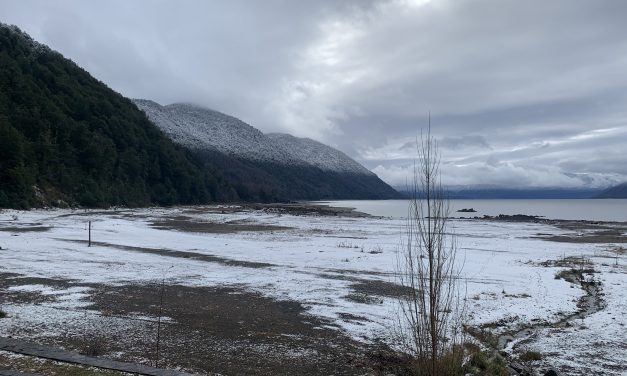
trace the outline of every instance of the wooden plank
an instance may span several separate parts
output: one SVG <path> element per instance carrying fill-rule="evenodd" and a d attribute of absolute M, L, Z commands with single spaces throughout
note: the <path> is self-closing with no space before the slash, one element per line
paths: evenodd
<path fill-rule="evenodd" d="M 92 357 L 83 355 L 73 352 L 58 349 L 24 341 L 12 338 L 0 337 L 0 350 L 63 362 L 110 370 L 149 376 L 192 376 L 191 374 L 179 371 L 162 369 L 147 366 L 138 364 L 126 363 L 108 359 Z"/>

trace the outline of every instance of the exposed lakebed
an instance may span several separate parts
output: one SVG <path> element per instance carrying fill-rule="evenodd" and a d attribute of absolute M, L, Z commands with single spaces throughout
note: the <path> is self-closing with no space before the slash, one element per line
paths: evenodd
<path fill-rule="evenodd" d="M 9 316 L 0 320 L 0 335 L 7 335 L 80 350 L 85 337 L 102 338 L 104 356 L 149 364 L 155 357 L 154 341 L 161 297 L 163 334 L 160 355 L 163 365 L 198 372 L 282 374 L 287 363 L 302 374 L 323 374 L 333 370 L 346 374 L 362 374 L 379 366 L 371 355 L 375 344 L 389 342 L 396 311 L 396 297 L 403 293 L 394 276 L 397 250 L 403 233 L 403 219 L 367 217 L 346 209 L 310 208 L 306 205 L 266 205 L 245 207 L 225 206 L 100 211 L 68 210 L 8 211 L 0 212 L 0 263 L 3 274 L 1 307 Z M 622 247 L 627 229 L 613 223 L 538 223 L 474 220 L 453 220 L 450 225 L 457 236 L 470 324 L 477 327 L 489 327 L 497 336 L 514 335 L 524 329 L 532 330 L 505 349 L 513 355 L 526 351 L 537 351 L 543 355 L 535 367 L 555 366 L 573 374 L 625 372 L 626 266 L 627 258 Z M 558 261 L 579 258 L 589 261 L 594 273 L 585 276 L 598 283 L 602 309 L 581 311 L 588 292 L 578 284 L 556 276 L 577 266 Z M 87 247 L 87 221 L 92 221 L 92 247 Z M 47 230 L 27 231 L 31 227 Z"/>

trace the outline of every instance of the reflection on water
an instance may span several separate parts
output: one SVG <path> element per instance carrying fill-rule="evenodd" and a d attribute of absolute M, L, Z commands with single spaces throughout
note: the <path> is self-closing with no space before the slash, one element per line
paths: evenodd
<path fill-rule="evenodd" d="M 514 215 L 519 214 L 542 216 L 549 219 L 560 219 L 606 221 L 627 221 L 627 199 L 564 199 L 560 200 L 548 199 L 497 199 L 493 200 L 450 200 L 452 217 L 471 217 L 487 215 L 494 216 L 500 214 Z M 352 207 L 359 211 L 378 216 L 395 217 L 406 217 L 408 209 L 408 200 L 348 200 L 346 201 L 325 201 L 320 203 L 342 207 Z M 477 213 L 461 213 L 457 210 L 474 208 Z"/>

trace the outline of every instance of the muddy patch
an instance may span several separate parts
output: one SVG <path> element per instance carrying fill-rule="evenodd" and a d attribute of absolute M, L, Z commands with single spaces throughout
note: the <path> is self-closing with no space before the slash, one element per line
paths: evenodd
<path fill-rule="evenodd" d="M 0 273 L 0 304 L 40 304 L 56 302 L 58 298 L 57 291 L 62 292 L 73 287 L 90 287 L 89 284 L 76 283 L 69 280 L 60 280 L 36 277 L 27 277 L 12 273 Z"/>
<path fill-rule="evenodd" d="M 362 280 L 351 285 L 351 289 L 356 293 L 370 295 L 393 298 L 398 298 L 409 295 L 412 291 L 411 288 L 393 283 L 379 280 Z"/>
<path fill-rule="evenodd" d="M 193 287 L 155 283 L 114 286 L 93 284 L 82 300 L 85 304 L 80 307 L 53 305 L 35 292 L 27 295 L 3 294 L 4 302 L 14 307 L 20 304 L 35 305 L 37 312 L 44 312 L 44 316 L 10 316 L 11 324 L 5 328 L 7 335 L 85 354 L 164 368 L 179 369 L 202 374 L 315 375 L 362 375 L 371 372 L 373 365 L 368 356 L 369 348 L 334 329 L 331 322 L 308 315 L 299 302 L 274 300 L 256 293 L 232 287 Z M 10 287 L 37 284 L 59 289 L 78 285 L 71 281 L 23 278 L 6 272 L 0 280 L 5 291 Z M 356 323 L 365 322 L 365 318 L 348 314 L 345 319 Z"/>
<path fill-rule="evenodd" d="M 479 218 L 464 219 L 472 221 L 475 220 L 483 221 L 506 222 L 519 222 L 551 225 L 568 232 L 563 234 L 537 233 L 533 238 L 556 242 L 569 243 L 590 243 L 594 244 L 613 243 L 627 243 L 627 222 L 610 222 L 579 220 L 572 220 L 546 219 L 536 216 L 516 215 L 512 216 L 502 215 L 493 217 L 487 216 Z"/>
<path fill-rule="evenodd" d="M 260 224 L 251 222 L 247 223 L 242 221 L 218 222 L 200 221 L 191 217 L 177 216 L 176 217 L 166 218 L 151 222 L 152 227 L 165 230 L 172 230 L 184 232 L 222 234 L 229 234 L 241 232 L 263 232 L 282 231 L 290 229 L 290 227 Z"/>
<path fill-rule="evenodd" d="M 92 210 L 86 209 L 83 211 L 77 211 L 69 213 L 59 215 L 55 218 L 64 218 L 76 216 L 105 216 L 124 215 L 129 213 L 133 213 L 133 209 L 115 210 Z"/>
<path fill-rule="evenodd" d="M 75 286 L 89 286 L 86 284 L 80 284 L 70 280 L 62 280 L 39 277 L 29 277 L 14 273 L 0 273 L 0 289 L 6 289 L 10 287 L 15 287 L 31 285 L 41 285 L 50 287 L 54 289 L 66 289 Z"/>
<path fill-rule="evenodd" d="M 322 204 L 308 203 L 292 203 L 278 204 L 250 204 L 243 206 L 248 209 L 257 210 L 264 212 L 302 216 L 327 216 L 350 217 L 355 218 L 372 217 L 368 214 L 356 211 L 355 208 L 337 207 Z"/>
<path fill-rule="evenodd" d="M 346 299 L 357 303 L 368 304 L 383 304 L 383 298 L 394 298 L 396 299 L 410 294 L 411 289 L 394 283 L 378 280 L 372 280 L 360 279 L 350 285 L 351 292 L 345 296 Z"/>
<path fill-rule="evenodd" d="M 625 234 L 627 229 L 623 228 L 617 229 L 602 229 L 600 230 L 596 229 L 586 232 L 581 232 L 559 235 L 546 235 L 538 234 L 537 238 L 554 242 L 571 243 L 592 243 L 596 244 L 619 243 L 627 243 L 627 237 Z"/>
<path fill-rule="evenodd" d="M 165 286 L 163 291 L 159 285 L 128 285 L 115 288 L 101 286 L 93 297 L 93 309 L 119 316 L 127 315 L 151 317 L 155 323 L 142 334 L 142 346 L 135 346 L 132 339 L 124 335 L 117 335 L 113 338 L 106 338 L 107 343 L 113 343 L 121 349 L 131 349 L 129 356 L 152 359 L 156 358 L 156 328 L 159 315 L 168 319 L 161 322 L 159 364 L 170 368 L 181 367 L 192 372 L 215 372 L 223 374 L 255 374 L 268 375 L 285 374 L 302 375 L 335 374 L 362 374 L 367 372 L 362 345 L 327 327 L 328 323 L 305 314 L 303 306 L 295 301 L 276 301 L 257 294 L 233 288 L 219 287 L 189 287 L 177 285 Z M 106 337 L 115 333 L 104 333 Z"/>
<path fill-rule="evenodd" d="M 583 221 L 552 221 L 549 223 L 569 233 L 556 235 L 548 234 L 537 234 L 537 238 L 554 242 L 571 243 L 591 243 L 595 244 L 612 243 L 627 243 L 627 224 L 618 222 L 614 223 Z"/>
<path fill-rule="evenodd" d="M 45 232 L 50 230 L 52 228 L 49 226 L 45 226 L 40 223 L 35 223 L 33 224 L 20 224 L 20 226 L 12 226 L 14 225 L 4 227 L 0 227 L 0 231 L 5 232 L 19 233 L 34 232 Z"/>
<path fill-rule="evenodd" d="M 104 242 L 92 242 L 90 243 L 95 246 L 99 246 L 113 248 L 127 251 L 144 253 L 157 255 L 167 257 L 171 257 L 188 259 L 200 261 L 217 263 L 222 265 L 236 267 L 259 268 L 264 268 L 276 266 L 274 264 L 258 262 L 235 260 L 207 254 L 200 253 L 192 251 L 185 251 L 151 248 L 139 247 L 120 245 Z M 89 243 L 84 240 L 56 239 L 65 241 L 86 244 Z"/>

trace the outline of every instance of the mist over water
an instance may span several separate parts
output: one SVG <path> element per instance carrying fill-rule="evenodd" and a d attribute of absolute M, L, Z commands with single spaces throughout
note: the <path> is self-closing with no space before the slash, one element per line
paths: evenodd
<path fill-rule="evenodd" d="M 466 218 L 481 217 L 485 215 L 494 216 L 501 214 L 511 215 L 518 214 L 541 216 L 547 219 L 585 220 L 598 221 L 614 221 L 627 222 L 627 199 L 494 199 L 492 200 L 450 200 L 451 217 L 462 217 Z M 409 204 L 409 200 L 348 200 L 344 201 L 325 201 L 321 203 L 333 206 L 354 208 L 358 211 L 377 216 L 393 217 L 398 218 L 407 216 Z M 477 213 L 461 213 L 457 210 L 474 208 Z"/>

